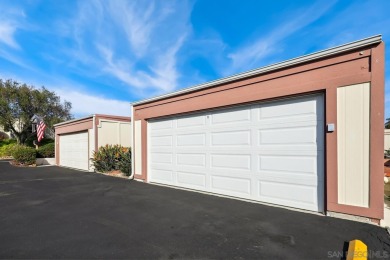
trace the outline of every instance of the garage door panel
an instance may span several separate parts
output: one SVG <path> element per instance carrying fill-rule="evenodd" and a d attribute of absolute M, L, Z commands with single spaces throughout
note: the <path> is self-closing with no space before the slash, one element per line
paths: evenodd
<path fill-rule="evenodd" d="M 287 156 L 259 156 L 259 171 L 283 171 L 292 172 L 309 173 L 316 174 L 317 170 L 317 157 Z"/>
<path fill-rule="evenodd" d="M 233 169 L 246 170 L 250 171 L 251 169 L 251 155 L 249 154 L 211 154 L 210 156 L 211 160 L 210 167 L 212 170 L 217 169 L 221 169 L 226 170 Z"/>
<path fill-rule="evenodd" d="M 323 154 L 323 151 L 319 150 L 314 150 L 316 149 L 316 145 L 310 145 L 300 146 L 298 151 L 295 147 L 280 145 L 274 145 L 270 146 L 264 146 L 260 149 L 256 151 L 255 152 L 257 156 L 263 156 L 261 155 L 267 156 L 267 155 L 271 156 L 275 155 L 276 156 L 318 156 L 319 154 Z"/>
<path fill-rule="evenodd" d="M 199 188 L 203 190 L 207 189 L 206 188 L 206 174 L 202 173 L 186 172 L 182 171 L 178 171 L 177 174 L 177 182 L 178 184 L 188 188 Z"/>
<path fill-rule="evenodd" d="M 229 109 L 227 110 L 214 112 L 211 116 L 211 119 L 210 124 L 218 126 L 219 125 L 224 125 L 225 127 L 229 125 L 233 125 L 235 126 L 239 125 L 243 123 L 250 123 L 251 121 L 251 111 L 250 107 L 242 108 L 244 107 L 238 107 L 240 108 Z"/>
<path fill-rule="evenodd" d="M 222 178 L 226 177 L 229 180 L 238 180 L 243 179 L 248 180 L 252 183 L 253 181 L 258 179 L 255 174 L 251 173 L 247 171 L 243 171 L 235 170 L 237 171 L 231 170 L 227 171 L 219 170 L 209 170 L 208 169 L 207 174 L 211 179 L 214 176 L 218 176 L 218 178 Z"/>
<path fill-rule="evenodd" d="M 171 171 L 173 170 L 173 166 L 172 164 L 156 163 L 152 163 L 151 165 L 153 169 L 162 170 L 166 170 Z"/>
<path fill-rule="evenodd" d="M 164 183 L 169 184 L 174 182 L 174 175 L 172 171 L 170 170 L 166 170 L 155 168 L 153 173 L 154 175 L 155 180 Z"/>
<path fill-rule="evenodd" d="M 152 153 L 150 158 L 152 163 L 165 163 L 171 165 L 173 162 L 173 154 L 171 153 Z"/>
<path fill-rule="evenodd" d="M 182 117 L 177 119 L 177 129 L 185 128 L 190 127 L 199 127 L 199 128 L 206 125 L 206 115 L 192 115 L 194 116 Z"/>
<path fill-rule="evenodd" d="M 183 134 L 177 135 L 176 142 L 176 143 L 178 147 L 189 146 L 205 146 L 206 142 L 206 134 L 202 133 L 198 134 Z"/>
<path fill-rule="evenodd" d="M 182 166 L 201 167 L 205 167 L 206 165 L 206 154 L 198 153 L 177 153 L 177 161 L 176 163 L 178 167 Z"/>
<path fill-rule="evenodd" d="M 172 129 L 173 125 L 173 121 L 167 120 L 168 121 L 163 121 L 155 122 L 151 127 L 151 129 L 155 131 L 167 129 Z"/>
<path fill-rule="evenodd" d="M 276 129 L 290 128 L 305 127 L 315 127 L 318 125 L 323 125 L 323 121 L 321 120 L 316 120 L 316 118 L 312 118 L 308 119 L 300 118 L 299 120 L 292 118 L 283 119 L 285 118 L 281 119 L 276 119 L 272 121 L 263 121 L 253 122 L 252 125 L 254 125 L 256 129 L 271 129 L 269 130 Z"/>
<path fill-rule="evenodd" d="M 304 117 L 311 116 L 315 119 L 318 115 L 320 116 L 322 115 L 318 113 L 318 109 L 317 105 L 319 100 L 316 98 L 309 97 L 311 98 L 300 98 L 299 100 L 295 99 L 284 100 L 273 102 L 268 103 L 259 106 L 260 111 L 259 116 L 260 120 L 264 120 L 269 119 L 271 120 L 287 118 L 294 118 L 292 117 L 300 118 Z"/>
<path fill-rule="evenodd" d="M 155 147 L 168 146 L 172 146 L 173 144 L 173 140 L 172 136 L 152 136 L 151 139 Z"/>
<path fill-rule="evenodd" d="M 224 176 L 211 176 L 211 188 L 224 194 L 235 194 L 239 196 L 241 195 L 245 195 L 250 196 L 251 192 L 251 179 L 239 178 L 235 178 Z"/>
<path fill-rule="evenodd" d="M 251 143 L 251 132 L 248 130 L 242 130 L 238 131 L 231 131 L 215 132 L 211 133 L 211 145 L 216 146 L 245 146 L 245 145 L 249 146 Z"/>
<path fill-rule="evenodd" d="M 80 132 L 82 133 L 77 133 L 62 135 L 60 135 L 60 165 L 63 166 L 68 167 L 85 170 L 89 170 L 88 137 L 88 132 Z"/>
<path fill-rule="evenodd" d="M 160 121 L 149 121 L 150 131 L 149 153 L 151 157 L 149 161 L 149 181 L 194 189 L 243 198 L 273 203 L 310 210 L 323 211 L 323 180 L 324 132 L 323 103 L 322 96 L 310 96 L 262 104 L 209 111 L 203 113 L 184 116 L 161 119 L 161 121 L 172 121 L 168 124 L 160 124 L 157 131 L 153 130 L 153 124 Z M 168 132 L 172 139 L 172 146 L 161 146 L 161 137 L 166 137 Z M 159 153 L 167 153 L 173 155 L 154 160 L 153 156 Z M 161 129 L 162 126 L 172 126 L 172 129 Z"/>
<path fill-rule="evenodd" d="M 294 144 L 316 144 L 317 135 L 317 131 L 315 127 L 300 127 L 298 128 L 290 128 L 278 129 L 264 130 L 260 130 L 258 134 L 259 138 L 258 138 L 260 146 L 264 144 L 287 144 L 285 145 Z"/>
<path fill-rule="evenodd" d="M 256 178 L 257 180 L 264 181 L 279 183 L 287 183 L 299 185 L 317 187 L 319 183 L 323 182 L 323 180 L 319 179 L 317 176 L 303 173 L 289 172 L 273 172 L 267 171 L 265 172 L 261 172 Z"/>
<path fill-rule="evenodd" d="M 316 207 L 317 201 L 317 187 L 297 185 L 289 183 L 280 183 L 265 181 L 259 181 L 259 197 L 266 202 L 285 205 L 294 205 L 307 210 L 312 210 Z M 278 189 L 278 193 L 273 192 Z"/>

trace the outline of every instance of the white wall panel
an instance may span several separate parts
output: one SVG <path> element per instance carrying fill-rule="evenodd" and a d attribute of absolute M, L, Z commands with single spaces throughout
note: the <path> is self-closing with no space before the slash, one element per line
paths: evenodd
<path fill-rule="evenodd" d="M 121 145 L 125 147 L 131 147 L 131 126 L 130 122 L 126 122 L 116 121 L 105 119 L 100 119 L 97 127 L 98 141 L 98 147 L 109 145 Z"/>
<path fill-rule="evenodd" d="M 119 123 L 120 131 L 120 144 L 125 147 L 131 147 L 131 124 L 129 123 Z"/>
<path fill-rule="evenodd" d="M 355 85 L 337 88 L 337 141 L 338 163 L 338 203 L 343 204 L 365 207 L 369 207 L 369 144 L 370 122 L 369 118 L 370 108 L 370 87 L 369 83 Z"/>

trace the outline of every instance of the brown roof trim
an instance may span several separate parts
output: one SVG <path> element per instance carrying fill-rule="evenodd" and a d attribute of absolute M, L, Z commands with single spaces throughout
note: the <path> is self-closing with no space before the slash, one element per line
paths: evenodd
<path fill-rule="evenodd" d="M 131 121 L 131 117 L 120 116 L 101 114 L 95 114 L 76 119 L 70 120 L 56 124 L 54 126 L 55 128 L 58 127 L 65 125 L 74 123 L 88 119 L 92 119 L 94 117 L 109 119 L 125 121 Z"/>
<path fill-rule="evenodd" d="M 53 126 L 56 127 L 68 124 L 73 123 L 84 120 L 93 118 L 94 115 L 89 115 L 91 116 L 88 116 L 76 119 L 70 120 L 56 124 Z"/>

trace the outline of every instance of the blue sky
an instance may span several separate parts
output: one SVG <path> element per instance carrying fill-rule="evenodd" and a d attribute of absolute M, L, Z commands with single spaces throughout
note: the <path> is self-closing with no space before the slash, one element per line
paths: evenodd
<path fill-rule="evenodd" d="M 128 115 L 130 102 L 165 93 L 299 56 L 381 33 L 384 41 L 390 44 L 390 1 L 385 0 L 355 1 L 328 0 L 324 1 L 297 1 L 219 0 L 177 1 L 161 0 L 157 1 L 133 0 L 81 0 L 77 1 L 57 0 L 46 1 L 34 0 L 14 1 L 0 0 L 0 79 L 12 79 L 37 86 L 45 86 L 73 104 L 72 112 L 77 117 L 98 113 Z M 386 88 L 386 115 L 390 118 L 390 90 Z M 390 66 L 386 67 L 386 85 L 390 84 Z M 390 56 L 387 50 L 386 59 L 390 65 Z"/>

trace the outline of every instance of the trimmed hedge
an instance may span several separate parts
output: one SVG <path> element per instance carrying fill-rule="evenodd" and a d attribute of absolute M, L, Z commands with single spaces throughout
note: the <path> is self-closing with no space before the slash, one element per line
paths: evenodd
<path fill-rule="evenodd" d="M 16 140 L 12 139 L 8 139 L 6 140 L 0 141 L 0 157 L 8 157 L 12 156 L 12 153 L 13 149 L 16 145 Z"/>
<path fill-rule="evenodd" d="M 94 167 L 96 171 L 103 172 L 109 172 L 115 170 L 119 170 L 127 176 L 131 175 L 131 152 L 130 148 L 123 147 L 119 145 L 108 145 L 99 147 L 98 151 L 94 151 L 92 161 Z"/>
<path fill-rule="evenodd" d="M 49 143 L 39 147 L 37 151 L 37 158 L 54 158 L 55 156 L 55 144 L 53 143 Z"/>
<path fill-rule="evenodd" d="M 28 165 L 31 165 L 36 163 L 36 149 L 30 147 L 19 145 L 17 145 L 13 148 L 12 155 L 17 163 Z"/>

